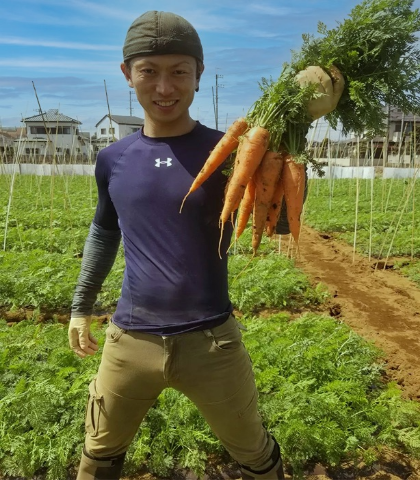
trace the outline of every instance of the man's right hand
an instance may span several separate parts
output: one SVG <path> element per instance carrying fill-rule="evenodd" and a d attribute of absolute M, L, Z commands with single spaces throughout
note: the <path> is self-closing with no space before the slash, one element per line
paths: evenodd
<path fill-rule="evenodd" d="M 85 317 L 72 317 L 70 320 L 68 334 L 70 347 L 79 357 L 83 358 L 89 355 L 94 355 L 98 349 L 98 341 L 90 332 L 91 316 L 87 316 Z"/>

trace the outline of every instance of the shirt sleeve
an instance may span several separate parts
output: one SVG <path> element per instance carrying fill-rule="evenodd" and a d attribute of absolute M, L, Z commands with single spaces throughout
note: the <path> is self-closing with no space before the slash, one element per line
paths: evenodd
<path fill-rule="evenodd" d="M 95 301 L 100 290 L 115 261 L 119 246 L 121 237 L 118 221 L 118 216 L 109 193 L 109 183 L 111 175 L 112 162 L 102 150 L 98 155 L 95 171 L 95 175 L 98 192 L 98 202 L 95 215 L 85 243 L 80 274 L 76 286 L 72 304 L 71 313 L 72 317 L 79 317 L 91 315 Z"/>
<path fill-rule="evenodd" d="M 107 230 L 119 230 L 118 216 L 109 192 L 109 185 L 111 174 L 111 167 L 104 153 L 101 151 L 98 155 L 95 171 L 95 175 L 98 193 L 98 202 L 95 215 L 93 221 L 95 224 Z"/>
<path fill-rule="evenodd" d="M 81 270 L 76 286 L 72 304 L 71 313 L 72 317 L 81 317 L 91 315 L 95 301 L 104 281 L 109 273 L 114 263 L 119 247 L 121 236 L 120 230 L 106 230 L 92 222 L 84 248 Z"/>

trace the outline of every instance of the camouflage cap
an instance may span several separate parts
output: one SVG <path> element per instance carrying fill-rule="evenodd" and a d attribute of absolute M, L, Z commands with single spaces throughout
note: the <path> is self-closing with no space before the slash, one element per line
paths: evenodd
<path fill-rule="evenodd" d="M 139 55 L 183 54 L 192 56 L 203 62 L 203 51 L 200 39 L 197 32 L 191 24 L 181 16 L 168 12 L 148 11 L 136 19 L 129 28 L 126 37 L 123 49 L 123 57 L 125 61 Z"/>

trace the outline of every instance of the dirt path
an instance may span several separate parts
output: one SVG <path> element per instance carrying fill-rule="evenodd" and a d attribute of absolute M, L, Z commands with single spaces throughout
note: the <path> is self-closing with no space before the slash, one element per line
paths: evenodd
<path fill-rule="evenodd" d="M 305 226 L 300 239 L 300 254 L 295 264 L 315 281 L 325 283 L 334 297 L 329 305 L 330 313 L 340 318 L 366 339 L 371 340 L 386 353 L 388 379 L 395 380 L 402 389 L 406 397 L 420 401 L 420 289 L 413 283 L 392 270 L 374 269 L 375 261 L 370 262 L 366 259 L 359 256 L 353 257 L 353 249 L 329 237 Z"/>

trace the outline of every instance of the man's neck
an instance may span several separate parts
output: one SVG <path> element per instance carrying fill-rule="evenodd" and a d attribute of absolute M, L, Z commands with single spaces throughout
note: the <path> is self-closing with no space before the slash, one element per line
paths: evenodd
<path fill-rule="evenodd" d="M 154 138 L 155 137 L 172 137 L 184 135 L 192 131 L 198 123 L 189 116 L 185 122 L 178 121 L 175 125 L 171 124 L 156 124 L 146 118 L 144 123 L 143 130 L 144 135 Z"/>

